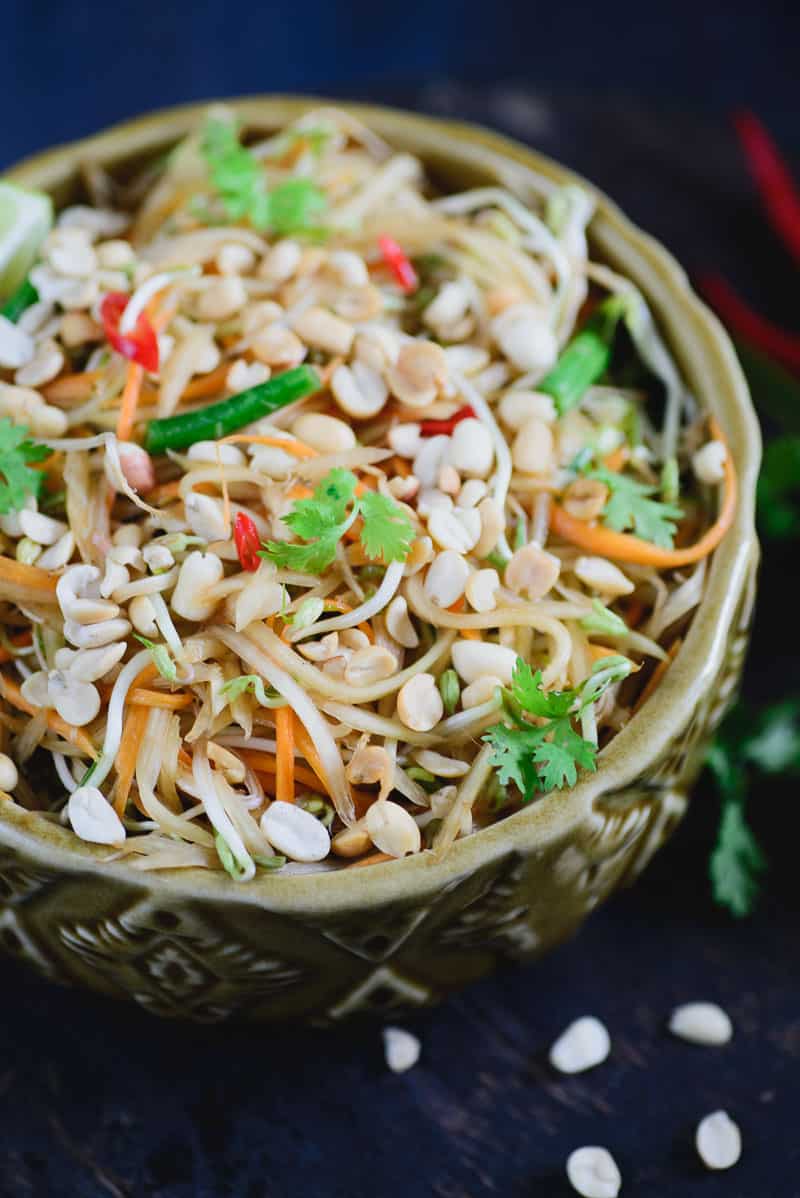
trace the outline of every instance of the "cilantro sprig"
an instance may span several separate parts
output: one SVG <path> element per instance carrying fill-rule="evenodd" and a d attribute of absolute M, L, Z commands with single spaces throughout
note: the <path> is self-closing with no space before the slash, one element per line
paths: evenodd
<path fill-rule="evenodd" d="M 757 497 L 759 522 L 765 534 L 774 539 L 791 539 L 797 536 L 800 523 L 800 437 L 787 436 L 776 439 L 766 446 L 758 483 Z"/>
<path fill-rule="evenodd" d="M 38 496 L 43 478 L 41 472 L 30 468 L 28 463 L 44 461 L 51 454 L 51 450 L 28 439 L 28 428 L 14 424 L 9 418 L 2 418 L 0 424 L 0 514 L 4 515 L 23 508 L 27 495 Z"/>
<path fill-rule="evenodd" d="M 645 484 L 626 475 L 599 466 L 594 468 L 584 467 L 582 471 L 585 477 L 599 481 L 608 488 L 609 496 L 602 514 L 605 525 L 616 532 L 630 531 L 642 539 L 662 548 L 669 549 L 673 547 L 676 530 L 675 521 L 683 517 L 683 510 L 674 504 L 651 498 L 658 492 L 659 488 Z"/>
<path fill-rule="evenodd" d="M 290 178 L 268 190 L 263 165 L 248 149 L 240 144 L 238 130 L 235 123 L 213 118 L 206 122 L 200 147 L 208 165 L 211 181 L 229 218 L 234 221 L 248 220 L 254 228 L 284 235 L 301 232 L 319 233 L 318 223 L 327 203 L 324 192 L 307 178 Z"/>
<path fill-rule="evenodd" d="M 360 496 L 356 496 L 357 480 L 353 473 L 343 468 L 334 468 L 317 485 L 311 498 L 296 501 L 292 509 L 282 520 L 303 543 L 268 541 L 260 554 L 277 566 L 314 574 L 322 573 L 335 559 L 338 543 L 360 515 L 362 520 L 360 540 L 366 554 L 371 560 L 402 561 L 407 557 L 414 534 L 413 525 L 401 508 L 391 499 L 379 493 L 366 491 Z"/>
<path fill-rule="evenodd" d="M 592 773 L 596 768 L 597 744 L 576 731 L 574 724 L 580 721 L 611 683 L 628 676 L 632 665 L 626 658 L 614 656 L 599 661 L 589 676 L 579 688 L 548 692 L 543 689 L 541 671 L 533 671 L 530 665 L 518 657 L 509 688 L 503 688 L 505 722 L 490 727 L 482 738 L 493 746 L 492 761 L 501 785 L 516 784 L 525 802 L 530 801 L 538 794 L 575 786 L 579 768 Z M 529 717 L 541 720 L 539 724 L 531 723 Z"/>
<path fill-rule="evenodd" d="M 714 777 L 721 800 L 721 812 L 716 841 L 709 863 L 709 873 L 715 900 L 738 918 L 750 914 L 759 896 L 761 877 L 767 867 L 767 860 L 747 820 L 746 801 L 752 771 L 770 775 L 800 773 L 800 701 L 789 699 L 768 707 L 756 717 L 741 704 L 727 717 L 708 753 L 706 763 Z"/>

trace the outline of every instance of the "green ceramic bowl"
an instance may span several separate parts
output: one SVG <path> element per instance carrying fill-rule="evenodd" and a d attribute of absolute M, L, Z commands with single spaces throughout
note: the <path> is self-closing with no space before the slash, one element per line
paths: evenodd
<path fill-rule="evenodd" d="M 441 864 L 427 854 L 366 869 L 302 876 L 266 876 L 246 886 L 200 870 L 145 874 L 102 861 L 108 850 L 89 847 L 66 830 L 7 802 L 0 809 L 0 944 L 59 982 L 83 984 L 112 996 L 133 999 L 154 1013 L 212 1021 L 236 1014 L 259 1020 L 298 1016 L 326 1022 L 364 1011 L 382 1014 L 434 1002 L 452 989 L 479 977 L 504 960 L 531 960 L 576 931 L 586 915 L 618 885 L 635 877 L 681 818 L 705 747 L 736 689 L 747 640 L 758 553 L 753 514 L 760 444 L 758 427 L 733 349 L 718 323 L 693 294 L 680 267 L 657 243 L 633 226 L 605 196 L 596 193 L 597 211 L 590 230 L 594 253 L 633 279 L 648 298 L 692 389 L 723 426 L 732 448 L 742 487 L 735 524 L 714 556 L 707 592 L 678 656 L 657 692 L 600 756 L 600 768 L 569 793 L 555 794 L 457 844 Z M 353 111 L 392 143 L 421 157 L 441 186 L 454 189 L 500 181 L 525 200 L 531 193 L 531 171 L 560 182 L 576 178 L 566 169 L 519 145 L 480 129 L 385 109 L 353 106 Z M 120 170 L 165 150 L 201 118 L 201 105 L 160 112 L 32 159 L 10 171 L 9 179 L 50 191 L 59 205 L 81 196 L 79 164 L 93 161 Z M 235 104 L 247 125 L 262 132 L 281 126 L 318 101 L 256 97 Z"/>

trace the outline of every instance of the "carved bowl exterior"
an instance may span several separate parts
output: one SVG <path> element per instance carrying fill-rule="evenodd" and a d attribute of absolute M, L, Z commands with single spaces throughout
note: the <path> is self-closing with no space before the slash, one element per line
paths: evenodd
<path fill-rule="evenodd" d="M 734 526 L 716 552 L 703 601 L 681 649 L 657 692 L 601 754 L 599 772 L 456 844 L 444 862 L 425 854 L 364 869 L 317 874 L 261 877 L 246 886 L 199 870 L 146 874 L 102 860 L 108 852 L 77 841 L 70 832 L 11 802 L 0 805 L 0 945 L 55 981 L 86 986 L 116 998 L 129 998 L 158 1015 L 213 1021 L 225 1018 L 337 1020 L 356 1012 L 388 1013 L 433 1002 L 509 959 L 527 962 L 574 933 L 594 907 L 640 871 L 682 818 L 704 749 L 737 689 L 753 606 L 758 550 L 754 527 L 754 493 L 760 454 L 759 430 L 732 346 L 716 320 L 692 292 L 683 271 L 661 246 L 630 223 L 610 200 L 560 165 L 512 141 L 481 129 L 391 110 L 353 105 L 352 110 L 393 143 L 418 155 L 445 189 L 499 182 L 526 199 L 533 173 L 559 182 L 578 181 L 596 195 L 597 211 L 590 228 L 593 253 L 630 276 L 646 295 L 695 395 L 720 421 L 730 442 L 740 481 L 740 501 Z M 199 120 L 203 106 L 191 105 L 151 115 L 28 160 L 8 173 L 8 179 L 50 191 L 60 205 L 77 197 L 80 163 L 93 160 L 121 170 L 165 150 Z M 235 103 L 247 126 L 268 131 L 284 124 L 318 101 L 292 98 L 252 98 Z"/>

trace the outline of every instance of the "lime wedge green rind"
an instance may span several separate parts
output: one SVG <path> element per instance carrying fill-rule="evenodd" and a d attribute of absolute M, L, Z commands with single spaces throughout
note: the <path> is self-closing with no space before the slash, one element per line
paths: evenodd
<path fill-rule="evenodd" d="M 51 198 L 42 192 L 26 190 L 4 182 L 0 182 L 0 303 L 15 291 L 23 281 L 34 262 L 42 242 L 52 226 L 53 220 L 53 210 Z"/>

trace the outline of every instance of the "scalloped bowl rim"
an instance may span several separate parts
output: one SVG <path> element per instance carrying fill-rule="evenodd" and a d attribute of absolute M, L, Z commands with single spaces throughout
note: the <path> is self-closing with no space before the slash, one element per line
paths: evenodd
<path fill-rule="evenodd" d="M 760 458 L 760 432 L 744 378 L 727 333 L 690 287 L 686 274 L 669 252 L 629 220 L 611 199 L 575 172 L 526 146 L 476 125 L 430 117 L 388 107 L 301 96 L 256 96 L 225 99 L 248 124 L 277 128 L 312 107 L 330 104 L 353 113 L 392 142 L 402 142 L 406 132 L 418 142 L 414 150 L 425 160 L 426 146 L 442 157 L 494 167 L 523 185 L 527 168 L 556 181 L 576 183 L 593 194 L 598 206 L 589 231 L 593 241 L 620 253 L 633 250 L 640 268 L 650 273 L 644 290 L 649 302 L 658 290 L 660 326 L 679 324 L 684 348 L 715 367 L 712 394 L 702 393 L 703 404 L 719 418 L 732 447 L 739 480 L 739 503 L 733 527 L 716 551 L 705 594 L 686 639 L 658 690 L 600 754 L 598 772 L 584 777 L 571 791 L 550 795 L 454 844 L 443 862 L 426 853 L 364 869 L 259 877 L 243 886 L 222 874 L 200 869 L 142 873 L 118 863 L 105 864 L 108 849 L 79 842 L 71 832 L 9 802 L 0 813 L 0 842 L 64 871 L 90 873 L 110 882 L 115 878 L 168 895 L 246 902 L 273 911 L 362 908 L 436 889 L 510 853 L 532 852 L 590 819 L 596 798 L 635 782 L 686 722 L 685 712 L 696 704 L 719 669 L 729 627 L 757 545 L 754 523 L 755 486 Z M 95 155 L 118 162 L 180 136 L 214 101 L 203 101 L 157 111 L 110 127 L 97 134 L 33 155 L 3 172 L 3 179 L 45 188 L 54 187 L 68 176 L 68 165 Z"/>

